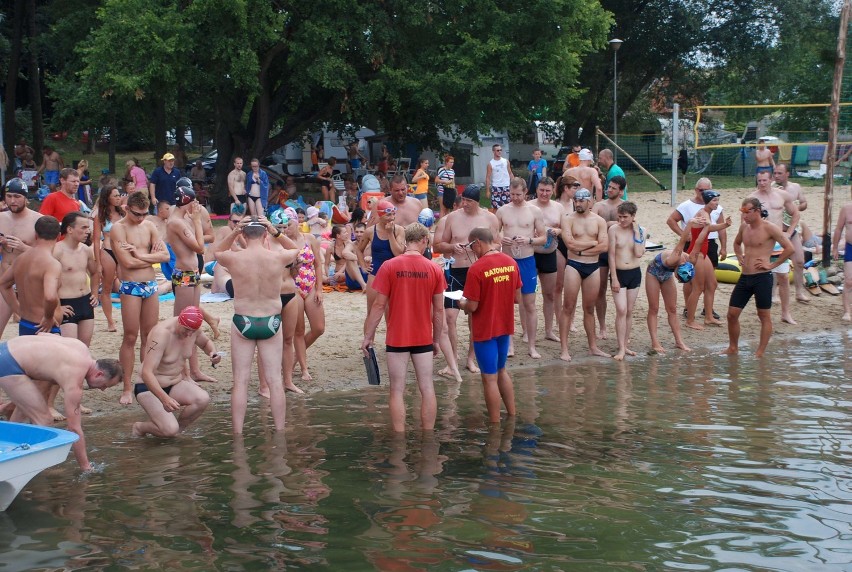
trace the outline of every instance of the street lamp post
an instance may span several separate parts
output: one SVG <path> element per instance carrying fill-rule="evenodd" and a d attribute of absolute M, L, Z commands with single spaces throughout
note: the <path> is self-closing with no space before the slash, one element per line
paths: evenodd
<path fill-rule="evenodd" d="M 608 42 L 613 51 L 613 140 L 617 146 L 618 143 L 617 132 L 617 53 L 623 42 L 623 40 L 615 38 Z M 614 161 L 617 161 L 617 148 L 613 150 L 614 157 Z"/>

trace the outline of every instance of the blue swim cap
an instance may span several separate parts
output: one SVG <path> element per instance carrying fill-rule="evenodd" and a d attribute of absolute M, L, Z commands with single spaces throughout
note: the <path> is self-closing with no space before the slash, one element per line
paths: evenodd
<path fill-rule="evenodd" d="M 290 219 L 285 212 L 285 209 L 276 209 L 270 216 L 270 220 L 273 225 L 284 225 L 288 224 Z"/>
<path fill-rule="evenodd" d="M 424 226 L 428 228 L 432 226 L 434 222 L 434 212 L 429 208 L 423 208 L 419 214 L 418 218 L 418 222 Z"/>
<path fill-rule="evenodd" d="M 680 283 L 687 283 L 691 281 L 694 277 L 695 273 L 694 265 L 688 261 L 677 267 L 675 274 L 677 279 Z"/>

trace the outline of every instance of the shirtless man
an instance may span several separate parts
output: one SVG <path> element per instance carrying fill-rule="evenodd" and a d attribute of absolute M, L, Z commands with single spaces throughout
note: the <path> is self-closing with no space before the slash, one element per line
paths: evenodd
<path fill-rule="evenodd" d="M 766 147 L 765 141 L 761 138 L 754 152 L 756 168 L 755 169 L 756 175 L 765 172 L 771 175 L 775 169 L 774 154 L 771 150 Z"/>
<path fill-rule="evenodd" d="M 209 394 L 184 374 L 186 361 L 197 347 L 210 357 L 214 366 L 222 360 L 214 345 L 200 330 L 203 320 L 201 310 L 195 306 L 187 306 L 176 316 L 158 323 L 151 331 L 148 337 L 148 347 L 133 393 L 151 421 L 133 423 L 132 434 L 139 437 L 149 434 L 165 438 L 173 437 L 184 430 L 202 414 L 210 400 Z M 172 413 L 181 410 L 177 417 Z"/>
<path fill-rule="evenodd" d="M 761 327 L 756 357 L 762 357 L 768 345 L 772 332 L 771 310 L 773 281 L 772 270 L 785 263 L 793 253 L 794 249 L 787 234 L 779 226 L 762 219 L 762 211 L 765 207 L 759 198 L 754 196 L 745 199 L 741 204 L 742 222 L 733 245 L 735 254 L 742 263 L 742 273 L 731 295 L 727 315 L 729 339 L 729 347 L 722 353 L 730 355 L 739 353 L 738 343 L 740 332 L 739 316 L 750 298 L 754 296 Z M 776 242 L 782 246 L 783 251 L 774 262 L 769 262 Z M 764 186 L 768 187 L 769 172 L 758 173 L 758 182 L 764 177 Z"/>
<path fill-rule="evenodd" d="M 204 254 L 203 207 L 195 200 L 195 194 L 191 187 L 191 182 L 186 178 L 180 178 L 177 184 L 175 195 L 175 203 L 167 223 L 167 243 L 175 254 L 175 262 L 171 278 L 172 289 L 175 295 L 174 315 L 178 315 L 187 306 L 200 306 L 200 279 L 202 270 L 199 266 L 199 256 Z M 203 382 L 213 382 L 218 380 L 201 372 L 197 351 L 193 350 L 189 362 L 189 375 L 193 380 Z"/>
<path fill-rule="evenodd" d="M 45 145 L 43 149 L 43 158 L 42 163 L 38 169 L 39 173 L 44 173 L 45 180 L 51 192 L 55 192 L 59 183 L 59 176 L 60 172 L 65 166 L 64 161 L 57 151 L 51 146 Z"/>
<path fill-rule="evenodd" d="M 420 212 L 423 208 L 420 201 L 408 195 L 408 184 L 402 175 L 398 174 L 391 179 L 390 184 L 391 188 L 389 200 L 396 208 L 395 223 L 403 227 L 417 221 Z"/>
<path fill-rule="evenodd" d="M 556 312 L 557 291 L 561 294 L 561 288 L 557 290 L 558 265 L 557 260 L 557 252 L 558 242 L 556 238 L 561 234 L 561 223 L 564 212 L 564 207 L 560 202 L 551 200 L 555 189 L 555 182 L 550 177 L 546 176 L 539 181 L 536 191 L 536 198 L 528 203 L 539 208 L 542 213 L 545 229 L 548 234 L 544 244 L 534 247 L 535 262 L 543 299 L 543 306 L 545 339 L 553 341 L 560 341 L 553 329 L 555 315 L 559 324 Z"/>
<path fill-rule="evenodd" d="M 154 225 L 157 230 L 158 236 L 163 242 L 167 242 L 167 234 L 168 222 L 171 212 L 172 205 L 166 201 L 161 201 L 157 203 L 157 210 L 156 214 L 147 216 L 146 219 Z"/>
<path fill-rule="evenodd" d="M 617 225 L 618 216 L 617 209 L 624 202 L 622 195 L 627 183 L 625 177 L 614 176 L 607 186 L 605 200 L 597 201 L 592 208 L 592 212 L 603 218 L 606 222 L 608 229 Z M 606 319 L 607 303 L 607 287 L 609 283 L 610 270 L 608 260 L 608 251 L 600 253 L 599 264 L 601 271 L 600 287 L 596 305 L 596 311 L 599 327 L 598 339 L 607 339 Z"/>
<path fill-rule="evenodd" d="M 596 341 L 595 322 L 595 306 L 600 287 L 599 254 L 609 247 L 606 221 L 591 211 L 592 194 L 588 189 L 582 188 L 575 193 L 574 200 L 575 212 L 564 216 L 562 226 L 562 238 L 568 253 L 565 277 L 563 304 L 559 325 L 561 345 L 561 360 L 570 361 L 571 357 L 568 351 L 569 322 L 571 309 L 575 307 L 579 293 L 582 292 L 583 321 L 589 348 L 591 354 L 604 357 L 612 357 L 598 348 Z"/>
<path fill-rule="evenodd" d="M 58 323 L 61 319 L 58 291 L 61 264 L 53 255 L 53 250 L 60 232 L 60 224 L 54 217 L 42 216 L 35 223 L 36 240 L 34 246 L 17 257 L 12 265 L 0 278 L 0 290 L 4 299 L 16 314 L 20 315 L 19 336 L 35 335 L 40 332 L 60 333 Z M 12 292 L 15 285 L 17 292 Z"/>
<path fill-rule="evenodd" d="M 499 221 L 494 214 L 480 207 L 480 186 L 472 184 L 466 187 L 461 196 L 461 208 L 452 212 L 445 217 L 446 222 L 441 235 L 436 234 L 434 238 L 433 250 L 442 253 L 446 258 L 454 260 L 449 270 L 448 291 L 463 290 L 468 270 L 476 259 L 470 247 L 469 235 L 472 228 L 483 227 L 491 229 L 493 237 L 499 237 Z M 451 341 L 457 340 L 457 322 L 459 309 L 458 302 L 448 299 L 443 302 Z M 469 346 L 466 368 L 475 374 L 480 371 L 476 363 L 472 340 Z M 457 343 L 454 342 L 454 353 L 458 355 Z"/>
<path fill-rule="evenodd" d="M 233 298 L 233 287 L 230 273 L 227 268 L 216 260 L 213 269 L 213 281 L 211 288 L 211 293 L 227 293 Z M 216 229 L 212 249 L 214 253 L 214 258 L 220 244 L 228 238 L 242 220 L 242 215 L 238 213 L 237 205 L 232 205 L 227 225 Z M 236 240 L 232 241 L 231 250 L 236 251 L 244 249 L 246 244 L 244 239 L 240 233 Z"/>
<path fill-rule="evenodd" d="M 10 420 L 15 421 L 29 420 L 38 425 L 48 426 L 53 423 L 45 397 L 51 385 L 57 385 L 63 390 L 68 429 L 79 435 L 79 440 L 71 446 L 76 459 L 82 471 L 90 471 L 92 466 L 87 455 L 85 437 L 82 429 L 80 404 L 85 380 L 88 389 L 106 389 L 122 381 L 122 370 L 119 363 L 111 359 L 94 360 L 85 345 L 79 340 L 57 336 L 41 335 L 14 338 L 6 342 L 0 342 L 0 389 L 4 390 L 16 408 Z"/>
<path fill-rule="evenodd" d="M 840 260 L 840 242 L 845 228 L 845 238 L 846 242 L 843 256 L 844 264 L 844 278 L 843 301 L 844 314 L 842 320 L 847 322 L 852 321 L 852 201 L 842 207 L 839 214 L 833 240 L 834 256 L 836 260 Z"/>
<path fill-rule="evenodd" d="M 246 173 L 243 170 L 243 159 L 240 157 L 236 157 L 233 162 L 234 168 L 228 175 L 228 187 L 229 193 L 234 203 L 243 205 L 247 203 L 247 198 L 245 186 Z"/>
<path fill-rule="evenodd" d="M 258 353 L 259 367 L 263 368 L 269 388 L 272 416 L 276 431 L 283 431 L 285 424 L 286 402 L 281 370 L 283 342 L 280 329 L 282 304 L 280 293 L 283 276 L 287 266 L 295 261 L 299 251 L 294 249 L 271 251 L 264 246 L 264 238 L 268 232 L 283 245 L 286 237 L 264 217 L 259 217 L 257 222 L 253 222 L 251 217 L 245 217 L 216 249 L 217 260 L 231 272 L 234 294 L 234 312 L 231 331 L 231 347 L 234 384 L 231 395 L 233 433 L 242 435 L 247 405 L 248 385 L 254 353 Z M 240 235 L 246 240 L 246 248 L 239 252 L 232 251 L 231 246 Z"/>
<path fill-rule="evenodd" d="M 544 224 L 543 215 L 537 207 L 526 202 L 527 186 L 524 179 L 517 177 L 510 182 L 510 202 L 500 207 L 495 214 L 499 222 L 499 230 L 502 234 L 501 244 L 504 253 L 512 257 L 518 265 L 521 279 L 521 296 L 520 315 L 527 343 L 529 356 L 537 360 L 541 357 L 536 348 L 537 326 L 537 310 L 535 302 L 535 294 L 537 286 L 537 279 L 534 247 L 543 245 L 549 236 Z"/>
<path fill-rule="evenodd" d="M 806 293 L 803 276 L 805 259 L 802 238 L 800 229 L 795 229 L 790 237 L 795 250 L 791 260 L 793 266 L 796 300 L 802 303 L 806 303 L 810 301 Z M 774 179 L 777 186 L 787 192 L 801 215 L 807 208 L 808 204 L 801 186 L 797 183 L 789 181 L 790 170 L 786 163 L 777 163 L 774 168 Z M 787 226 L 792 220 L 785 210 L 782 214 L 782 219 Z"/>
<path fill-rule="evenodd" d="M 785 236 L 790 239 L 799 223 L 800 213 L 789 193 L 779 188 L 771 186 L 771 171 L 757 172 L 757 190 L 749 196 L 758 199 L 763 207 L 768 213 L 767 221 L 776 225 L 780 229 L 785 229 L 784 218 L 785 213 L 790 217 L 789 223 L 784 231 Z M 773 270 L 778 287 L 781 304 L 781 311 L 782 321 L 792 324 L 796 324 L 790 312 L 789 303 L 789 263 L 777 265 L 777 270 Z"/>
<path fill-rule="evenodd" d="M 36 242 L 35 223 L 40 217 L 39 213 L 28 208 L 27 191 L 26 183 L 22 179 L 14 178 L 7 181 L 5 188 L 5 200 L 8 210 L 0 213 L 0 248 L 2 248 L 2 261 L 0 261 L 0 275 L 4 274 L 12 265 L 16 258 L 31 247 Z M 4 299 L 0 297 L 0 335 L 1 337 L 12 314 L 12 309 Z"/>
<path fill-rule="evenodd" d="M 169 261 L 169 254 L 154 225 L 146 219 L 149 203 L 147 196 L 141 192 L 136 192 L 128 198 L 125 217 L 113 224 L 110 236 L 121 279 L 120 293 L 123 336 L 120 352 L 120 359 L 125 376 L 120 403 L 128 406 L 133 401 L 131 384 L 134 368 L 134 351 L 137 338 L 141 333 L 140 362 L 145 358 L 147 336 L 158 320 L 158 288 L 152 264 Z"/>
<path fill-rule="evenodd" d="M 593 155 L 590 150 L 584 148 L 579 153 L 580 164 L 565 171 L 564 175 L 572 176 L 581 183 L 581 187 L 586 189 L 593 193 L 593 199 L 596 201 L 600 200 L 602 193 L 602 187 L 599 172 L 591 164 L 593 160 Z"/>
<path fill-rule="evenodd" d="M 91 233 L 91 219 L 77 211 L 66 215 L 61 222 L 61 234 L 65 235 L 65 240 L 56 244 L 52 251 L 54 256 L 61 264 L 58 293 L 63 317 L 60 326 L 61 334 L 65 337 L 77 338 L 88 347 L 92 338 L 94 327 L 94 309 L 98 304 L 98 294 L 100 279 L 92 247 L 85 244 Z"/>

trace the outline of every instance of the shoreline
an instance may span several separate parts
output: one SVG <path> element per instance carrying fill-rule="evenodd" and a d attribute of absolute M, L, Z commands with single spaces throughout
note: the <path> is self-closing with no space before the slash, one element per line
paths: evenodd
<path fill-rule="evenodd" d="M 294 375 L 294 382 L 308 394 L 358 389 L 367 384 L 360 348 L 367 301 L 362 293 L 335 292 L 323 294 L 326 317 L 326 329 L 308 352 L 308 362 L 313 381 L 301 381 L 299 375 Z M 774 302 L 772 312 L 774 331 L 770 345 L 781 339 L 818 333 L 841 332 L 852 327 L 852 323 L 841 322 L 843 311 L 841 297 L 823 293 L 806 304 L 795 302 L 795 294 L 791 293 L 790 310 L 798 325 L 781 323 L 779 304 Z M 560 364 L 585 365 L 609 358 L 589 356 L 582 324 L 582 311 L 579 307 L 575 320 L 578 331 L 570 334 L 569 349 L 573 359 L 569 362 L 559 361 L 559 343 L 545 340 L 541 293 L 537 297 L 538 317 L 538 350 L 543 358 L 535 360 L 527 356 L 527 345 L 520 338 L 520 324 L 516 315 L 515 355 L 508 362 L 510 372 Z M 213 401 L 226 400 L 231 388 L 230 321 L 233 314 L 233 303 L 204 303 L 204 309 L 220 319 L 221 338 L 214 341 L 217 350 L 229 352 L 215 370 L 202 355 L 201 365 L 204 372 L 218 379 L 215 383 L 200 383 L 201 387 L 209 392 Z M 668 190 L 631 196 L 638 206 L 637 222 L 650 231 L 653 241 L 671 248 L 676 237 L 664 224 L 671 210 Z M 699 354 L 723 349 L 728 340 L 726 324 L 697 331 L 686 328 L 680 314 L 684 303 L 682 293 L 678 287 L 678 314 L 685 343 Z M 108 333 L 102 309 L 96 309 L 95 332 L 91 347 L 94 358 L 117 357 L 121 341 L 120 309 L 112 308 L 120 331 Z M 633 313 L 630 346 L 639 355 L 625 358 L 625 363 L 649 357 L 650 340 L 645 319 L 648 306 L 643 284 Z M 113 388 L 105 392 L 86 391 L 83 403 L 94 410 L 93 417 L 133 411 L 144 414 L 136 404 L 126 407 L 118 404 L 120 388 Z M 759 330 L 759 324 L 752 299 L 741 314 L 741 356 L 753 356 Z M 803 214 L 803 219 L 812 229 L 822 231 L 822 188 L 810 187 L 804 189 L 811 206 Z M 754 189 L 722 190 L 722 205 L 734 217 L 735 224 L 729 232 L 728 243 L 731 248 L 740 219 L 735 207 Z M 690 353 L 675 349 L 664 311 L 661 307 L 658 327 L 660 340 L 668 355 L 684 356 Z M 608 339 L 598 342 L 602 350 L 611 354 L 617 350 L 614 327 L 615 313 L 614 303 L 608 294 L 607 315 Z M 715 296 L 714 309 L 724 318 L 733 284 L 720 284 Z M 384 324 L 377 331 L 376 344 L 385 389 L 387 385 L 387 370 L 384 364 Z M 460 353 L 465 354 L 469 334 L 466 320 L 459 319 L 458 333 Z M 464 381 L 480 383 L 480 376 L 464 369 L 465 358 L 463 354 L 458 360 Z M 160 319 L 173 315 L 173 302 L 160 303 Z M 17 324 L 9 323 L 2 339 L 8 339 L 17 335 Z M 249 390 L 250 399 L 257 394 L 257 377 L 255 368 Z M 644 282 L 646 268 L 655 252 L 648 252 L 642 260 Z M 445 366 L 442 355 L 435 360 L 435 374 Z M 678 193 L 678 202 L 693 196 L 690 190 Z M 210 336 L 210 328 L 204 325 L 204 332 Z M 409 380 L 414 378 L 409 367 Z"/>

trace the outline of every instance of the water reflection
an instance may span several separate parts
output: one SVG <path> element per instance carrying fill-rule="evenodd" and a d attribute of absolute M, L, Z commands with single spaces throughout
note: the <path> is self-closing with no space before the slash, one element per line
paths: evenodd
<path fill-rule="evenodd" d="M 675 354 L 625 362 L 584 362 L 516 372 L 517 420 L 487 426 L 479 379 L 438 384 L 439 419 L 435 433 L 392 434 L 387 429 L 386 387 L 288 400 L 288 431 L 275 435 L 266 403 L 256 408 L 243 437 L 233 439 L 226 404 L 216 404 L 188 434 L 171 441 L 126 438 L 123 419 L 94 419 L 86 427 L 96 460 L 106 463 L 105 472 L 79 480 L 70 462 L 41 474 L 0 519 L 0 565 L 4 570 L 178 567 L 184 570 L 280 569 L 288 568 L 341 570 L 702 569 L 849 570 L 852 430 L 849 421 L 850 340 L 844 334 L 776 345 L 770 360 Z M 412 393 L 408 401 L 415 412 L 419 402 Z"/>

